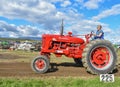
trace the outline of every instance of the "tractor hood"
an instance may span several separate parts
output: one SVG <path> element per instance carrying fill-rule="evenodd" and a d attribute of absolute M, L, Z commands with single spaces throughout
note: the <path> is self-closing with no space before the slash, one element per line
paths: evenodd
<path fill-rule="evenodd" d="M 85 41 L 81 38 L 79 38 L 74 36 L 64 35 L 56 35 L 44 34 L 43 36 L 44 38 L 48 38 L 52 40 L 52 41 L 61 42 L 65 42 L 79 44 L 83 44 L 84 42 Z"/>

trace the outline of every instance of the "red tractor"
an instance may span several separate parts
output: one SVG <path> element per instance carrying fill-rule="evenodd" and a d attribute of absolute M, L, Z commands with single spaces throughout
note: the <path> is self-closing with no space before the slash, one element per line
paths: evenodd
<path fill-rule="evenodd" d="M 42 45 L 40 53 L 40 56 L 39 56 L 35 58 L 34 59 L 31 64 L 34 71 L 38 73 L 44 73 L 48 71 L 50 62 L 50 57 L 51 53 L 53 53 L 57 56 L 55 57 L 62 57 L 60 56 L 64 55 L 70 58 L 73 58 L 76 64 L 80 64 L 82 63 L 85 68 L 86 68 L 89 73 L 94 74 L 103 74 L 110 73 L 114 70 L 116 66 L 117 56 L 115 50 L 113 46 L 109 41 L 105 40 L 94 40 L 90 41 L 89 39 L 91 38 L 92 34 L 93 33 L 85 35 L 86 40 L 82 39 L 83 38 L 79 38 L 76 36 L 72 36 L 72 32 L 68 32 L 68 34 L 67 35 L 63 35 L 63 22 L 62 25 L 61 33 L 60 35 L 56 35 L 44 34 L 42 36 Z"/>

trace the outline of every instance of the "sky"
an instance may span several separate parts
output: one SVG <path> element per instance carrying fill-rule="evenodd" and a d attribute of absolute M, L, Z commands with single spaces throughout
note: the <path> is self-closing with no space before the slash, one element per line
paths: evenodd
<path fill-rule="evenodd" d="M 43 33 L 44 34 L 59 34 L 60 30 L 61 22 L 62 19 L 64 19 L 64 34 L 66 34 L 70 31 L 73 32 L 73 35 L 78 35 L 91 33 L 89 32 L 93 31 L 91 30 L 96 31 L 96 28 L 99 24 L 103 26 L 102 28 L 105 33 L 105 39 L 112 41 L 114 43 L 120 42 L 120 0 L 73 0 L 1 0 L 0 7 L 0 37 L 8 37 L 12 38 L 23 37 L 41 37 Z"/>

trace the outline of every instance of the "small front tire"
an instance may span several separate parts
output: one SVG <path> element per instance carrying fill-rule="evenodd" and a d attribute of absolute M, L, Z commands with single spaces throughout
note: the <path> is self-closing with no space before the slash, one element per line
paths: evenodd
<path fill-rule="evenodd" d="M 40 56 L 39 56 L 33 59 L 33 61 L 31 63 L 32 70 L 36 72 L 37 73 L 42 73 L 40 74 L 45 73 L 48 71 L 50 62 L 49 61 L 48 57 L 46 56 L 42 55 Z"/>

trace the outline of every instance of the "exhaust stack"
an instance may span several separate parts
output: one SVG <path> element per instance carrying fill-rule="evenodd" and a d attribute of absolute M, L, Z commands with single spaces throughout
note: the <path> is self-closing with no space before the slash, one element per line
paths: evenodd
<path fill-rule="evenodd" d="M 61 28 L 60 35 L 62 36 L 63 35 L 64 27 L 63 21 L 64 21 L 62 18 Z"/>

